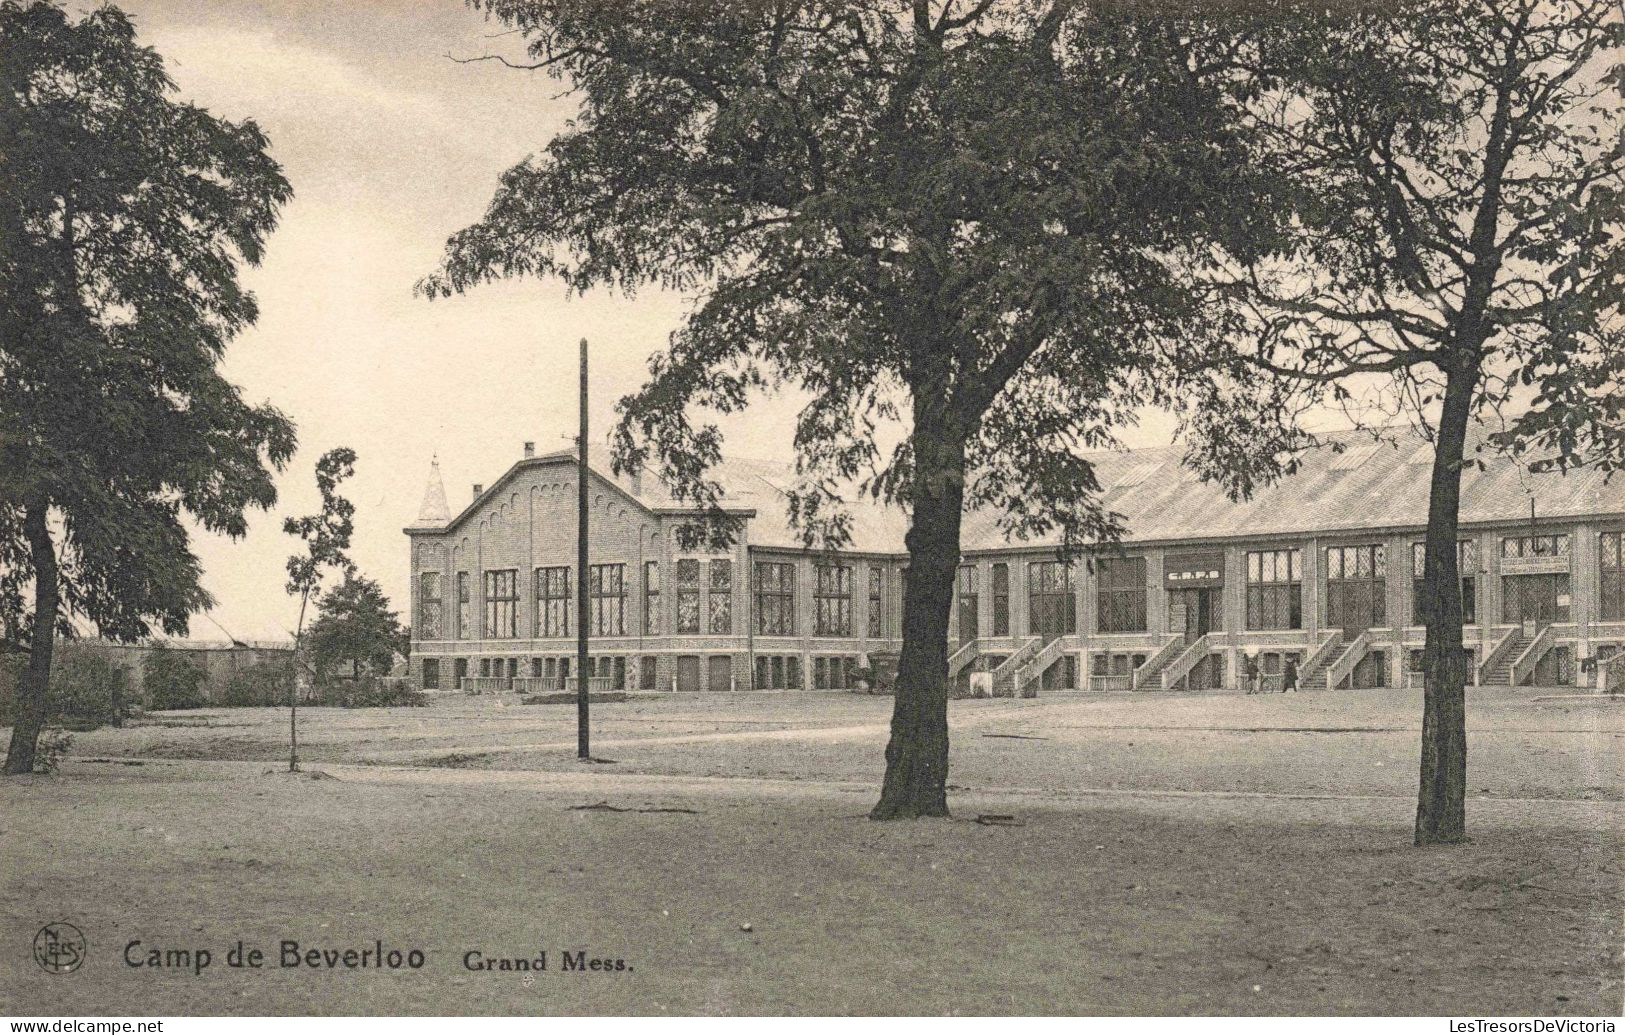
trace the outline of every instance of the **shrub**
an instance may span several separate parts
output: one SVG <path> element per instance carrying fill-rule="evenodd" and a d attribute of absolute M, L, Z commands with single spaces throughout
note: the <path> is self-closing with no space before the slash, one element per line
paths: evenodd
<path fill-rule="evenodd" d="M 286 663 L 274 661 L 250 666 L 233 673 L 224 686 L 220 701 L 222 705 L 234 707 L 257 707 L 286 705 L 289 698 L 289 682 L 291 674 Z"/>
<path fill-rule="evenodd" d="M 333 680 L 318 688 L 317 703 L 321 705 L 351 708 L 396 707 L 422 707 L 428 704 L 427 695 L 416 689 L 404 678 L 365 676 L 358 680 Z"/>
<path fill-rule="evenodd" d="M 146 656 L 143 666 L 143 684 L 148 708 L 155 710 L 179 710 L 203 707 L 208 702 L 202 686 L 206 674 L 203 669 L 179 652 L 160 646 Z"/>
<path fill-rule="evenodd" d="M 118 725 L 136 710 L 128 690 L 127 674 L 96 650 L 69 645 L 60 648 L 53 660 L 48 698 L 48 714 L 69 729 L 90 729 L 107 724 Z"/>
<path fill-rule="evenodd" d="M 11 726 L 14 722 L 16 686 L 27 663 L 26 655 L 18 653 L 0 653 L 0 726 Z"/>
<path fill-rule="evenodd" d="M 45 729 L 41 733 L 37 742 L 34 766 L 34 773 L 48 774 L 58 771 L 61 759 L 69 749 L 73 741 L 72 734 L 60 729 Z"/>

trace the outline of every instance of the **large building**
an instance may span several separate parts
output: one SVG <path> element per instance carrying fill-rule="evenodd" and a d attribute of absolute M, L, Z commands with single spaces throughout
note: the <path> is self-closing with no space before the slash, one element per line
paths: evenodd
<path fill-rule="evenodd" d="M 1424 638 L 1416 607 L 1432 447 L 1419 441 L 1388 445 L 1352 433 L 1333 437 L 1281 483 L 1239 504 L 1183 467 L 1177 449 L 1138 450 L 1092 456 L 1108 501 L 1130 531 L 1120 549 L 1061 565 L 1052 542 L 1007 540 L 989 514 L 967 514 L 949 646 L 952 678 L 999 694 L 1058 689 L 1235 690 L 1257 669 L 1266 685 L 1278 683 L 1290 660 L 1306 688 L 1392 686 L 1415 679 Z M 840 689 L 899 650 L 906 518 L 895 508 L 855 503 L 850 546 L 833 555 L 804 548 L 786 518 L 790 469 L 764 461 L 728 460 L 714 473 L 745 532 L 726 553 L 684 551 L 675 531 L 693 515 L 651 479 L 616 477 L 594 457 L 590 487 L 589 629 L 593 676 L 601 686 L 637 690 Z M 527 443 L 523 458 L 453 515 L 435 468 L 418 521 L 411 527 L 412 675 L 425 689 L 555 688 L 570 676 L 576 636 L 576 460 L 571 452 L 535 455 Z M 1625 484 L 1590 470 L 1536 474 L 1514 461 L 1489 459 L 1464 473 L 1459 551 L 1466 609 L 1464 635 L 1477 683 L 1595 686 L 1597 663 L 1625 652 Z"/>

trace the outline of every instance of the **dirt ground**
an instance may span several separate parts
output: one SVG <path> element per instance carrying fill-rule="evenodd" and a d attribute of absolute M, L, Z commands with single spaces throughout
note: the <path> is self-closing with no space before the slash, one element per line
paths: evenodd
<path fill-rule="evenodd" d="M 81 734 L 59 774 L 0 782 L 0 1012 L 24 1015 L 218 1013 L 901 1013 L 1619 1015 L 1623 1004 L 1625 705 L 1521 688 L 1475 693 L 1470 704 L 1470 845 L 1426 850 L 1410 848 L 1420 700 L 1411 690 L 1260 697 L 1099 694 L 953 703 L 952 820 L 875 824 L 863 818 L 878 787 L 890 700 L 847 694 L 758 694 L 639 698 L 594 707 L 595 765 L 574 761 L 574 709 L 456 696 L 424 709 L 301 712 L 301 741 L 315 778 L 282 774 L 286 712 L 271 709 L 168 713 L 123 729 Z M 280 942 L 319 950 L 420 949 L 420 970 L 281 967 Z M 55 919 L 78 925 L 90 947 L 75 974 L 47 975 L 30 958 L 35 931 Z M 210 949 L 208 968 L 130 966 L 149 949 Z M 547 971 L 472 970 L 464 959 L 535 959 L 546 950 Z M 237 941 L 266 955 L 260 969 L 227 964 Z M 609 967 L 564 970 L 580 951 Z"/>

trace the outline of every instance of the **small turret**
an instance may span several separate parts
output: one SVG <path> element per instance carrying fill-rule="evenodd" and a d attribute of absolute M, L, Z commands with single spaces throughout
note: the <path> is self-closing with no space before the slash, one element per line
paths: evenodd
<path fill-rule="evenodd" d="M 451 516 L 437 460 L 432 460 L 429 478 L 415 524 L 419 526 L 433 526 L 444 525 L 450 522 Z"/>

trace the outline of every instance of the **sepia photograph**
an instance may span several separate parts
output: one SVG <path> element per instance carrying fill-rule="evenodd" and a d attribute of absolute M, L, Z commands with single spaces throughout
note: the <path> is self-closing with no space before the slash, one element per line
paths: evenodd
<path fill-rule="evenodd" d="M 1625 1012 L 1625 2 L 1609 0 L 0 0 L 0 1011 L 11 1033 L 274 1031 L 296 1016 L 322 1030 L 429 1031 L 418 1018 L 637 1018 L 984 1018 L 1094 1018 L 1107 1031 L 1243 1029 L 1235 1017 L 1328 1031 L 1380 1016 L 1408 1032 L 1613 1032 Z"/>

